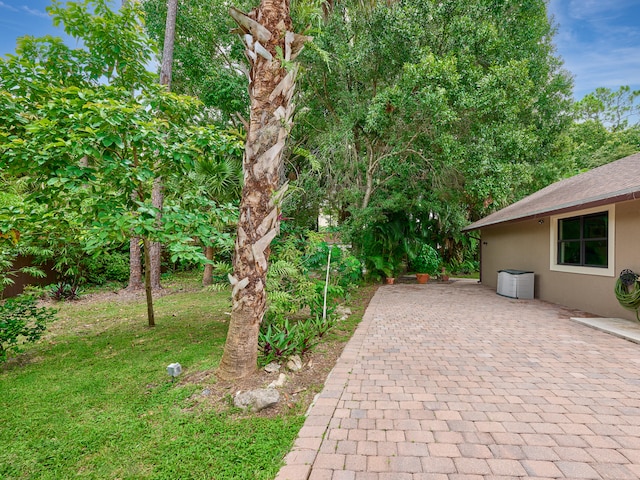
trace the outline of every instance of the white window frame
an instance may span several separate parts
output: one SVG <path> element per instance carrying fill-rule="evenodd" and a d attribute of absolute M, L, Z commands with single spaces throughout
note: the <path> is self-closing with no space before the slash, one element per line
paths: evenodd
<path fill-rule="evenodd" d="M 570 273 L 611 277 L 615 277 L 615 204 L 587 209 L 554 216 L 550 216 L 550 271 L 556 271 Z M 558 240 L 557 236 L 559 220 L 569 218 L 605 212 L 608 214 L 608 266 L 605 268 L 557 264 L 557 258 Z"/>

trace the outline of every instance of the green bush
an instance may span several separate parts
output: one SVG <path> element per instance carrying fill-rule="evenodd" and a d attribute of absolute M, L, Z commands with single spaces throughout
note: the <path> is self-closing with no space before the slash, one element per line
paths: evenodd
<path fill-rule="evenodd" d="M 427 244 L 423 244 L 417 254 L 412 260 L 411 263 L 416 273 L 425 273 L 431 275 L 437 275 L 439 267 L 441 263 L 441 259 L 438 253 L 434 248 Z"/>
<path fill-rule="evenodd" d="M 315 243 L 310 241 L 307 247 L 304 258 L 304 264 L 307 269 L 311 271 L 322 272 L 326 274 L 326 270 L 329 252 L 331 250 L 331 267 L 330 282 L 343 287 L 346 293 L 355 286 L 359 285 L 363 281 L 362 264 L 359 259 L 345 250 L 335 245 L 330 246 L 327 242 L 321 241 Z"/>
<path fill-rule="evenodd" d="M 325 319 L 318 316 L 290 323 L 286 318 L 281 324 L 273 323 L 260 330 L 259 337 L 260 356 L 258 362 L 263 366 L 275 361 L 281 364 L 293 355 L 303 355 L 314 348 L 323 336 L 334 326 L 335 320 L 332 316 Z"/>
<path fill-rule="evenodd" d="M 22 295 L 17 297 L 8 299 L 0 306 L 0 363 L 5 362 L 9 352 L 13 352 L 18 353 L 22 351 L 21 346 L 27 343 L 33 343 L 39 339 L 43 334 L 46 328 L 46 324 L 54 318 L 56 311 L 52 309 L 37 306 L 35 297 L 28 295 Z"/>
<path fill-rule="evenodd" d="M 480 266 L 478 261 L 474 260 L 465 260 L 459 263 L 454 263 L 450 266 L 450 270 L 454 273 L 465 275 L 472 274 L 479 271 Z"/>
<path fill-rule="evenodd" d="M 274 360 L 281 362 L 293 355 L 302 355 L 312 349 L 335 322 L 333 313 L 335 308 L 362 279 L 362 266 L 358 259 L 336 246 L 329 246 L 318 233 L 294 231 L 278 239 L 274 243 L 269 271 L 267 277 L 267 294 L 268 309 L 260 329 L 259 344 L 261 353 L 260 364 L 267 364 Z M 329 283 L 327 287 L 327 304 L 326 317 L 323 318 L 326 270 L 330 250 L 331 256 Z M 293 319 L 294 314 L 299 315 L 308 308 L 308 313 L 303 314 L 308 318 Z"/>
<path fill-rule="evenodd" d="M 129 275 L 129 258 L 127 253 L 117 251 L 113 251 L 102 254 L 96 256 L 88 257 L 83 261 L 86 272 L 86 280 L 89 284 L 98 285 L 103 285 L 109 281 L 113 281 L 123 283 L 128 281 Z"/>

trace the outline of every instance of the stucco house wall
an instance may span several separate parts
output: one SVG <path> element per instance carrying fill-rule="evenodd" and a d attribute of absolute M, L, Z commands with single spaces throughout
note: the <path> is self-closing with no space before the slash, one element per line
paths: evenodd
<path fill-rule="evenodd" d="M 540 298 L 540 276 L 544 271 L 549 269 L 548 261 L 549 255 L 549 244 L 548 240 L 549 230 L 548 221 L 540 225 L 537 220 L 526 220 L 524 221 L 487 227 L 481 230 L 481 283 L 495 289 L 497 286 L 498 270 L 511 269 L 530 271 L 534 271 L 534 289 L 536 298 Z"/>
<path fill-rule="evenodd" d="M 482 283 L 493 288 L 497 287 L 497 272 L 503 268 L 535 271 L 535 297 L 543 300 L 607 317 L 616 317 L 635 320 L 635 313 L 621 307 L 614 295 L 614 286 L 619 273 L 624 269 L 630 269 L 640 274 L 640 199 L 616 203 L 612 206 L 606 205 L 592 208 L 586 211 L 610 209 L 613 219 L 614 242 L 612 248 L 613 256 L 610 269 L 599 274 L 572 273 L 552 270 L 555 253 L 552 249 L 555 235 L 553 228 L 553 215 L 543 216 L 532 219 L 481 227 Z M 584 211 L 576 210 L 565 215 L 581 215 Z"/>

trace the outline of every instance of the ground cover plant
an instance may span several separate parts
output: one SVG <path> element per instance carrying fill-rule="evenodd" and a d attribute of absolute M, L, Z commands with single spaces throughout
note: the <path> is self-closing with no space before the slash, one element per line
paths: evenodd
<path fill-rule="evenodd" d="M 325 380 L 316 368 L 311 375 L 292 380 L 292 391 L 307 391 L 309 396 L 288 394 L 284 405 L 270 414 L 251 416 L 230 407 L 228 397 L 238 387 L 218 384 L 213 375 L 221 356 L 229 317 L 229 291 L 201 291 L 199 275 L 185 275 L 169 283 L 171 292 L 157 300 L 156 328 L 145 327 L 146 308 L 143 296 L 109 292 L 87 295 L 78 301 L 57 303 L 58 317 L 38 344 L 27 346 L 25 354 L 10 358 L 0 372 L 0 479 L 117 478 L 146 478 L 273 479 L 304 420 L 305 405 Z M 313 361 L 319 364 L 321 355 L 329 355 L 324 375 L 329 371 L 343 344 L 353 331 L 373 290 L 369 287 L 353 294 L 353 316 L 338 325 L 318 348 Z M 180 361 L 184 370 L 183 376 L 172 382 L 166 372 L 166 365 Z M 253 382 L 261 382 L 265 373 L 261 371 Z M 302 378 L 309 383 L 301 385 Z"/>
<path fill-rule="evenodd" d="M 34 297 L 27 295 L 22 295 L 15 298 L 11 298 L 0 304 L 0 364 L 6 361 L 9 352 L 21 352 L 22 345 L 35 342 L 43 335 L 47 325 L 55 317 L 55 310 L 43 307 L 38 307 Z"/>

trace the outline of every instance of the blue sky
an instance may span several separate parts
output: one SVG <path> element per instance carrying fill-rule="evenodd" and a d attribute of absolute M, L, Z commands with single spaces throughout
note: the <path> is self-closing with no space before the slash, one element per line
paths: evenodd
<path fill-rule="evenodd" d="M 0 54 L 14 53 L 17 38 L 24 35 L 41 36 L 48 34 L 60 36 L 64 33 L 61 29 L 57 29 L 52 26 L 51 19 L 45 10 L 46 6 L 50 5 L 50 0 L 0 0 Z"/>
<path fill-rule="evenodd" d="M 622 85 L 629 85 L 634 89 L 640 89 L 640 0 L 549 0 L 549 10 L 558 28 L 554 41 L 567 69 L 574 75 L 574 96 L 579 99 L 599 86 L 615 89 Z"/>
<path fill-rule="evenodd" d="M 640 0 L 549 0 L 549 10 L 559 30 L 555 38 L 558 52 L 565 61 L 565 67 L 575 76 L 574 96 L 578 99 L 600 86 L 616 89 L 622 85 L 629 85 L 635 89 L 640 89 Z M 16 38 L 25 34 L 40 36 L 47 34 L 62 35 L 62 31 L 53 27 L 45 9 L 50 0 L 0 0 L 0 55 L 14 52 Z"/>

